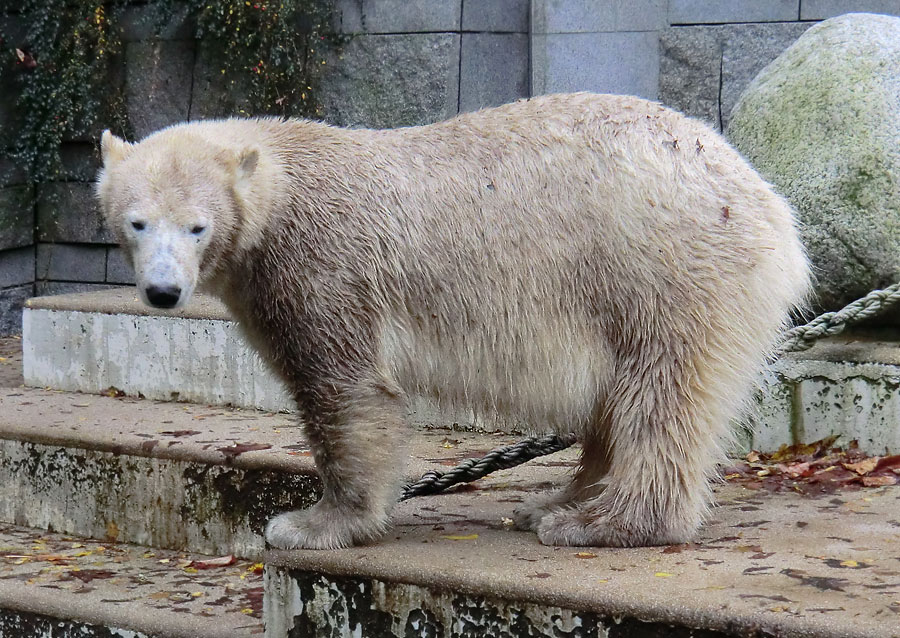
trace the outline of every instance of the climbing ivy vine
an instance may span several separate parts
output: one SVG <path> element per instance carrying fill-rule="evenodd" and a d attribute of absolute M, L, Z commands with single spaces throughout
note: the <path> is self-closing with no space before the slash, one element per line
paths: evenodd
<path fill-rule="evenodd" d="M 157 36 L 177 16 L 192 25 L 194 38 L 203 45 L 196 48 L 221 75 L 225 83 L 239 86 L 243 93 L 243 114 L 316 115 L 315 88 L 319 70 L 324 61 L 322 47 L 329 35 L 331 8 L 329 0 L 279 0 L 258 2 L 245 0 L 157 0 L 148 4 L 132 0 L 22 0 L 0 28 L 0 88 L 0 100 L 15 100 L 2 106 L 11 113 L 1 141 L 15 164 L 25 169 L 32 183 L 58 179 L 61 170 L 60 147 L 66 139 L 96 139 L 100 126 L 108 126 L 128 136 L 130 131 L 121 77 L 124 48 L 121 21 L 125 11 L 140 4 L 143 19 Z"/>

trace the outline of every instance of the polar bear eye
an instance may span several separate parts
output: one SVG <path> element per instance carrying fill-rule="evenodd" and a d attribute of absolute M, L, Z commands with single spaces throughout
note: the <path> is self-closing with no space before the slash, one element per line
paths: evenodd
<path fill-rule="evenodd" d="M 202 225 L 196 225 L 191 228 L 191 233 L 195 235 L 199 235 L 203 233 L 206 229 L 206 227 Z"/>
<path fill-rule="evenodd" d="M 146 225 L 144 222 L 140 221 L 133 221 L 132 223 L 131 221 L 132 228 L 137 231 L 141 231 L 145 229 Z"/>

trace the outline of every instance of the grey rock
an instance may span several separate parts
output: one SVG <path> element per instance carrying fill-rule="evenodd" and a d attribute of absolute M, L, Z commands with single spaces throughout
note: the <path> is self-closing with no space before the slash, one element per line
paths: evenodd
<path fill-rule="evenodd" d="M 0 188 L 0 250 L 27 246 L 34 243 L 34 235 L 35 215 L 33 187 L 24 185 L 19 186 Z"/>
<path fill-rule="evenodd" d="M 158 38 L 162 40 L 186 40 L 193 38 L 194 24 L 189 14 L 189 9 L 186 3 L 173 3 L 171 14 L 164 16 L 161 12 L 160 3 L 149 3 L 144 5 L 130 5 L 123 8 L 117 22 L 121 29 L 121 37 L 123 42 L 136 42 Z"/>
<path fill-rule="evenodd" d="M 29 246 L 10 250 L 0 251 L 0 289 L 34 283 L 35 279 L 35 246 Z"/>
<path fill-rule="evenodd" d="M 527 33 L 529 28 L 529 12 L 530 4 L 528 0 L 463 0 L 462 15 L 462 31 L 499 32 L 508 32 Z"/>
<path fill-rule="evenodd" d="M 666 26 L 667 4 L 665 0 L 635 0 L 627 2 L 607 0 L 533 0 L 532 5 L 532 31 L 537 34 L 654 31 Z"/>
<path fill-rule="evenodd" d="M 238 115 L 253 115 L 257 112 L 249 101 L 250 87 L 249 76 L 238 75 L 227 73 L 215 47 L 211 46 L 208 41 L 198 41 L 193 71 L 189 118 L 193 120 L 226 117 Z"/>
<path fill-rule="evenodd" d="M 336 0 L 334 7 L 334 15 L 336 30 L 344 34 L 375 33 L 451 32 L 460 30 L 462 0 Z"/>
<path fill-rule="evenodd" d="M 668 18 L 671 25 L 684 24 L 748 23 L 798 20 L 800 12 L 800 0 L 679 0 L 670 0 Z"/>
<path fill-rule="evenodd" d="M 87 182 L 95 180 L 101 165 L 98 146 L 94 143 L 86 142 L 66 142 L 60 147 L 61 167 L 60 176 L 62 180 L 71 181 L 82 181 Z"/>
<path fill-rule="evenodd" d="M 37 245 L 36 268 L 37 280 L 57 280 L 99 283 L 104 282 L 106 278 L 106 246 L 92 246 L 42 243 Z"/>
<path fill-rule="evenodd" d="M 811 25 L 796 23 L 783 23 L 672 27 L 660 32 L 660 60 L 659 99 L 664 103 L 691 116 L 700 118 L 719 129 L 727 125 L 731 111 L 741 93 L 759 71 L 795 41 Z"/>
<path fill-rule="evenodd" d="M 115 237 L 106 229 L 94 192 L 93 184 L 72 182 L 73 183 L 48 183 L 38 187 L 37 222 L 37 237 L 41 242 L 115 243 Z"/>
<path fill-rule="evenodd" d="M 117 284 L 135 284 L 135 275 L 133 269 L 124 256 L 123 250 L 118 247 L 110 247 L 107 252 L 106 273 L 106 282 Z"/>
<path fill-rule="evenodd" d="M 720 27 L 673 27 L 660 32 L 659 101 L 690 116 L 698 118 L 719 129 L 721 124 L 719 105 L 723 40 Z"/>
<path fill-rule="evenodd" d="M 629 32 L 625 33 L 586 33 L 536 34 L 532 36 L 532 95 L 577 91 L 634 95 L 655 100 L 658 92 L 659 60 L 657 32 Z"/>
<path fill-rule="evenodd" d="M 126 65 L 125 96 L 127 113 L 138 140 L 159 129 L 188 119 L 191 96 L 192 72 L 194 64 L 194 44 L 189 41 L 150 41 L 127 43 L 126 48 Z"/>
<path fill-rule="evenodd" d="M 321 78 L 318 97 L 325 120 L 338 125 L 382 128 L 424 124 L 442 120 L 455 115 L 458 109 L 460 38 L 459 34 L 402 34 L 398 35 L 362 35 L 353 37 L 348 43 L 328 51 L 326 69 Z"/>
<path fill-rule="evenodd" d="M 511 102 L 528 95 L 528 36 L 524 34 L 504 33 L 466 33 L 462 35 L 460 98 L 460 111 L 470 111 Z"/>
<path fill-rule="evenodd" d="M 747 24 L 727 28 L 728 35 L 723 48 L 721 101 L 722 129 L 727 128 L 732 111 L 740 96 L 756 75 L 768 64 L 774 60 L 809 28 L 810 24 L 798 23 L 781 23 L 777 24 Z"/>
<path fill-rule="evenodd" d="M 735 108 L 726 134 L 751 162 L 797 209 L 801 222 L 801 233 L 818 276 L 815 286 L 818 305 L 827 310 L 840 307 L 872 290 L 900 281 L 900 70 L 900 18 L 852 13 L 815 25 L 753 80 Z"/>
<path fill-rule="evenodd" d="M 4 289 L 0 290 L 0 336 L 5 336 L 21 334 L 22 330 L 22 309 L 26 300 L 34 295 L 34 284 L 27 284 L 27 285 Z"/>
<path fill-rule="evenodd" d="M 900 0 L 801 0 L 801 20 L 819 20 L 838 16 L 850 12 L 862 12 L 892 15 L 900 15 Z"/>

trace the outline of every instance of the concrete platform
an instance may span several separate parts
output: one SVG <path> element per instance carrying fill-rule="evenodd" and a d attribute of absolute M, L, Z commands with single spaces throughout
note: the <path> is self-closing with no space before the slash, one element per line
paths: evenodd
<path fill-rule="evenodd" d="M 417 635 L 449 637 L 488 636 L 718 637 L 898 638 L 900 631 L 900 492 L 897 487 L 864 490 L 811 498 L 792 493 L 764 493 L 726 485 L 717 490 L 718 504 L 694 545 L 631 549 L 545 547 L 533 535 L 511 530 L 507 524 L 514 508 L 536 486 L 528 484 L 526 470 L 507 483 L 491 482 L 479 491 L 417 499 L 399 505 L 396 531 L 384 543 L 334 552 L 272 552 L 266 556 L 266 635 L 383 637 Z"/>
<path fill-rule="evenodd" d="M 331 552 L 271 552 L 266 555 L 264 618 L 268 638 L 292 636 L 455 636 L 758 637 L 782 636 L 900 638 L 900 487 L 861 488 L 850 484 L 821 497 L 806 496 L 769 481 L 754 489 L 729 482 L 716 487 L 718 503 L 694 545 L 635 549 L 545 547 L 531 534 L 511 530 L 512 511 L 530 495 L 563 485 L 577 457 L 577 448 L 492 475 L 457 493 L 414 499 L 398 505 L 393 533 L 371 546 Z M 39 390 L 15 386 L 0 389 L 0 518 L 104 539 L 133 540 L 149 545 L 202 548 L 209 554 L 263 555 L 262 524 L 275 510 L 308 504 L 315 498 L 317 483 L 299 431 L 287 415 L 235 409 Z M 436 430 L 415 433 L 409 476 L 436 467 L 445 468 L 519 437 Z M 34 607 L 13 607 L 14 613 L 46 615 L 54 600 L 35 597 Z"/>
<path fill-rule="evenodd" d="M 0 635 L 21 638 L 239 638 L 262 634 L 262 566 L 244 560 L 218 560 L 229 565 L 210 566 L 210 557 L 157 550 L 107 541 L 99 542 L 0 524 Z"/>
<path fill-rule="evenodd" d="M 183 311 L 160 311 L 145 307 L 137 298 L 132 287 L 115 290 L 29 299 L 24 312 L 24 374 L 27 385 L 73 391 L 99 393 L 112 387 L 132 396 L 254 408 L 272 411 L 289 411 L 294 408 L 281 383 L 247 346 L 223 305 L 202 295 Z M 837 433 L 844 444 L 857 439 L 862 449 L 873 454 L 900 453 L 900 338 L 850 336 L 827 339 L 806 352 L 786 356 L 773 365 L 763 382 L 764 392 L 750 428 L 742 428 L 737 451 L 775 451 L 783 444 L 808 443 Z M 452 427 L 463 430 L 521 432 L 527 428 L 489 415 L 463 410 L 453 413 L 442 412 L 427 400 L 414 400 L 410 407 L 410 421 L 420 427 Z"/>
<path fill-rule="evenodd" d="M 292 415 L 224 407 L 73 393 L 6 385 L 0 389 L 0 522 L 53 530 L 95 538 L 105 538 L 111 525 L 116 531 L 116 539 L 155 547 L 258 558 L 265 547 L 262 534 L 266 521 L 279 511 L 308 507 L 319 498 L 320 484 L 298 423 Z M 407 475 L 412 481 L 434 467 L 450 468 L 466 457 L 480 457 L 495 447 L 515 442 L 520 437 L 506 434 L 487 435 L 432 429 L 415 433 Z M 0 340 L 0 380 L 12 384 L 22 381 L 16 372 L 15 340 Z M 554 458 L 554 463 L 574 463 L 576 448 Z"/>

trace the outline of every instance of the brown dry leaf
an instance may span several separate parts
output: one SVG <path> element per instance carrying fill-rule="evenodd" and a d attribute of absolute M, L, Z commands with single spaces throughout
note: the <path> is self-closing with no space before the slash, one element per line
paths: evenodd
<path fill-rule="evenodd" d="M 863 476 L 861 480 L 863 485 L 867 487 L 877 487 L 895 485 L 899 482 L 896 476 Z"/>
<path fill-rule="evenodd" d="M 760 454 L 754 450 L 746 455 L 745 460 L 749 463 L 757 463 L 760 459 Z"/>
<path fill-rule="evenodd" d="M 598 557 L 598 555 L 594 553 L 588 552 L 579 552 L 574 554 L 575 557 L 581 559 L 593 559 Z"/>
<path fill-rule="evenodd" d="M 844 463 L 842 464 L 845 469 L 852 471 L 861 476 L 863 476 L 874 470 L 878 464 L 880 457 L 870 457 L 854 463 Z"/>
<path fill-rule="evenodd" d="M 154 600 L 167 599 L 173 592 L 165 591 L 158 591 L 160 592 L 154 592 L 147 597 Z"/>

